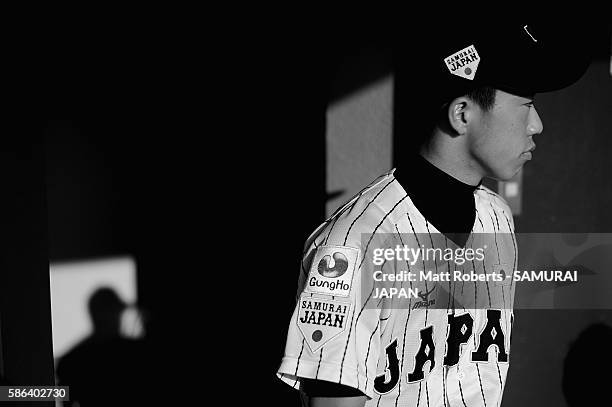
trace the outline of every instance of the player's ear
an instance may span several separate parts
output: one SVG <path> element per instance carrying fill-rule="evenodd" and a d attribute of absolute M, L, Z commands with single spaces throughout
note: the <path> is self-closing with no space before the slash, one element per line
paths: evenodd
<path fill-rule="evenodd" d="M 448 106 L 447 117 L 449 124 L 454 131 L 459 135 L 463 135 L 467 132 L 470 121 L 474 119 L 476 113 L 475 110 L 477 106 L 472 100 L 464 96 L 453 99 Z"/>

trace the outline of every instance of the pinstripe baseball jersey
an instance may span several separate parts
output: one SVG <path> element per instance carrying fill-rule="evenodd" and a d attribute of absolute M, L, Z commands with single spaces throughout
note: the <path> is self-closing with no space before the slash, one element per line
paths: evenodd
<path fill-rule="evenodd" d="M 419 211 L 391 171 L 375 180 L 336 212 L 308 238 L 301 264 L 295 310 L 290 321 L 284 356 L 277 373 L 280 379 L 299 390 L 302 378 L 330 381 L 359 389 L 369 398 L 365 406 L 500 406 L 509 363 L 514 285 L 511 279 L 479 282 L 423 279 L 392 282 L 394 288 L 418 291 L 418 296 L 400 299 L 376 295 L 381 291 L 370 284 L 377 271 L 397 275 L 408 270 L 434 270 L 439 275 L 459 270 L 462 274 L 510 273 L 516 267 L 517 255 L 511 212 L 502 198 L 481 185 L 474 192 L 476 219 L 465 248 L 479 244 L 486 253 L 479 262 L 472 259 L 462 264 L 436 258 L 419 261 L 385 261 L 377 266 L 371 259 L 376 249 L 398 247 L 436 247 L 455 251 L 460 247 L 442 235 Z M 476 243 L 480 235 L 487 237 Z"/>

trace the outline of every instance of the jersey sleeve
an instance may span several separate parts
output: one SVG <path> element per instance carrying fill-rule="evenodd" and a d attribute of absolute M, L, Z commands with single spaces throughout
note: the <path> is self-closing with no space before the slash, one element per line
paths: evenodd
<path fill-rule="evenodd" d="M 289 324 L 285 350 L 277 375 L 281 380 L 297 389 L 302 389 L 302 379 L 322 380 L 356 388 L 370 398 L 374 396 L 374 384 L 381 347 L 380 338 L 381 327 L 380 314 L 380 304 L 375 304 L 372 295 L 372 275 L 375 265 L 367 258 L 373 247 L 381 246 L 375 239 L 369 239 L 367 233 L 372 231 L 371 224 L 380 221 L 382 215 L 373 207 L 357 220 L 348 216 L 331 220 L 309 243 L 302 261 L 295 308 Z"/>

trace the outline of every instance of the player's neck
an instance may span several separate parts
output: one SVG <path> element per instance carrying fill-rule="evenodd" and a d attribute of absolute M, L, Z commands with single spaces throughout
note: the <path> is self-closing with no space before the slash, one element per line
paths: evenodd
<path fill-rule="evenodd" d="M 460 146 L 461 141 L 433 136 L 428 143 L 423 146 L 420 151 L 420 155 L 434 166 L 460 181 L 466 184 L 474 186 L 478 185 L 481 181 L 483 176 L 472 164 L 470 159 L 465 155 L 460 153 L 464 150 Z"/>

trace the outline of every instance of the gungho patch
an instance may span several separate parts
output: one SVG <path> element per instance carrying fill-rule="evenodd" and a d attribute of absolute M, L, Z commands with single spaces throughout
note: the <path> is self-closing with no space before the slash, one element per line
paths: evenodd
<path fill-rule="evenodd" d="M 313 260 L 305 287 L 305 292 L 312 293 L 343 297 L 348 297 L 351 289 L 354 271 L 359 257 L 359 250 L 355 248 L 344 246 L 326 245 L 318 248 Z"/>

